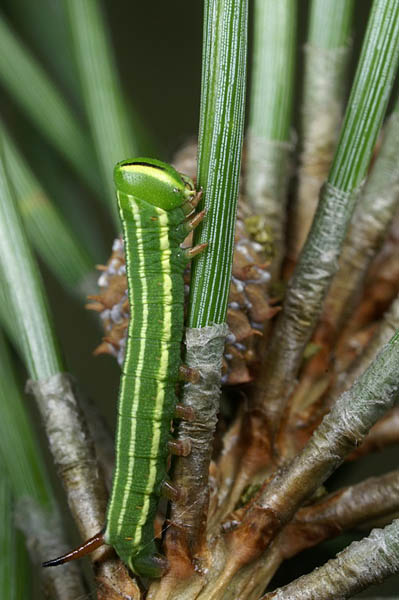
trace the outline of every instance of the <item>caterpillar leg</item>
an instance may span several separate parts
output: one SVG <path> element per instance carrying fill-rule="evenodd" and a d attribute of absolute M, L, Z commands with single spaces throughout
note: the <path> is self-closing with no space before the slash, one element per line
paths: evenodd
<path fill-rule="evenodd" d="M 170 440 L 168 443 L 168 448 L 170 453 L 177 456 L 181 456 L 185 457 L 189 455 L 191 451 L 191 442 L 188 438 L 184 440 Z"/>
<path fill-rule="evenodd" d="M 196 416 L 195 412 L 193 408 L 189 406 L 185 406 L 179 403 L 177 403 L 175 409 L 175 418 L 180 419 L 182 419 L 191 422 L 195 420 Z"/>
<path fill-rule="evenodd" d="M 204 209 L 190 218 L 185 222 L 185 226 L 188 233 L 189 232 L 196 228 L 202 221 L 205 218 L 206 214 L 206 209 Z"/>
<path fill-rule="evenodd" d="M 194 383 L 198 383 L 198 382 L 200 378 L 199 372 L 197 369 L 191 368 L 187 366 L 182 364 L 179 368 L 179 379 L 187 382 Z"/>
<path fill-rule="evenodd" d="M 178 503 L 185 503 L 187 499 L 187 491 L 180 487 L 173 485 L 169 480 L 165 479 L 161 486 L 161 494 L 166 498 L 171 501 Z"/>
<path fill-rule="evenodd" d="M 203 195 L 203 190 L 202 188 L 198 191 L 197 191 L 193 198 L 192 198 L 190 202 L 192 207 L 195 208 L 197 207 L 201 200 Z"/>
<path fill-rule="evenodd" d="M 203 252 L 208 245 L 207 241 L 206 243 L 198 244 L 198 245 L 191 248 L 185 248 L 184 253 L 187 259 L 190 260 L 195 256 Z"/>

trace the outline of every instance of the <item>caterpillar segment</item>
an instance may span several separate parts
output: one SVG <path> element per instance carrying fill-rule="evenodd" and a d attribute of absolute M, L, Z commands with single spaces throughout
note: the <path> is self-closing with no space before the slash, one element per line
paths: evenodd
<path fill-rule="evenodd" d="M 147 577 L 160 577 L 167 568 L 166 558 L 158 554 L 154 538 L 154 522 L 161 493 L 177 502 L 184 502 L 185 492 L 172 486 L 167 478 L 167 462 L 170 452 L 184 456 L 190 452 L 189 444 L 171 440 L 170 423 L 175 417 L 193 419 L 193 413 L 177 403 L 175 387 L 182 376 L 192 381 L 198 378 L 198 374 L 181 366 L 181 345 L 183 333 L 184 301 L 184 284 L 183 275 L 187 262 L 205 249 L 206 243 L 189 249 L 180 247 L 189 232 L 197 226 L 205 216 L 205 211 L 191 215 L 201 198 L 202 192 L 197 192 L 191 179 L 178 173 L 173 167 L 154 159 L 138 158 L 120 162 L 115 166 L 114 177 L 125 246 L 129 304 L 132 309 L 128 327 L 126 347 L 119 393 L 116 444 L 116 465 L 104 532 L 94 536 L 96 547 L 102 543 L 111 545 L 123 561 L 134 573 Z M 53 566 L 93 551 L 89 541 L 67 555 L 48 562 L 44 566 Z"/>
<path fill-rule="evenodd" d="M 122 560 L 136 573 L 148 576 L 159 576 L 159 557 L 156 551 L 153 526 L 162 484 L 166 479 L 166 469 L 171 422 L 174 416 L 177 401 L 175 390 L 181 364 L 180 349 L 183 334 L 184 270 L 189 259 L 205 246 L 185 250 L 180 247 L 192 225 L 187 218 L 199 201 L 198 195 L 191 180 L 178 174 L 171 166 L 153 160 L 137 159 L 120 163 L 115 167 L 115 179 L 125 247 L 129 302 L 133 308 L 128 331 L 128 340 L 122 374 L 119 400 L 116 451 L 116 466 L 104 537 L 106 542 L 113 546 Z"/>

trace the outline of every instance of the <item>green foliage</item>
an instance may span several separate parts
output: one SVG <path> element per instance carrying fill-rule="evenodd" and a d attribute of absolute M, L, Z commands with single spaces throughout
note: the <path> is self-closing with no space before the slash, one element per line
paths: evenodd
<path fill-rule="evenodd" d="M 207 252 L 194 261 L 190 292 L 189 327 L 201 327 L 225 321 L 230 284 L 235 222 L 243 135 L 247 45 L 247 0 L 240 2 L 233 0 L 222 2 L 207 0 L 205 4 L 203 45 L 203 60 L 198 162 L 198 185 L 204 189 L 205 205 L 208 211 L 206 220 L 199 228 L 195 239 L 196 243 L 208 243 Z"/>

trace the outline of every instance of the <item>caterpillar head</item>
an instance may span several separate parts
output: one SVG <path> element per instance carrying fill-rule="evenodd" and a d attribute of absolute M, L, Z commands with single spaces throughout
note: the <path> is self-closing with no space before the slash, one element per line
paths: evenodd
<path fill-rule="evenodd" d="M 180 174 L 170 165 L 155 159 L 145 158 L 136 158 L 122 161 L 117 164 L 114 170 L 114 179 L 117 190 L 125 194 L 134 196 L 168 212 L 180 206 L 187 215 L 193 210 L 192 200 L 196 194 L 193 182 L 189 177 Z"/>

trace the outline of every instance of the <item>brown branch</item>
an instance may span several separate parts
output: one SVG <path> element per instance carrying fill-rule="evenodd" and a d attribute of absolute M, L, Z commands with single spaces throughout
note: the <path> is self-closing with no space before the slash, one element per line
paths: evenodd
<path fill-rule="evenodd" d="M 286 526 L 275 539 L 266 552 L 255 561 L 245 566 L 232 577 L 225 577 L 225 570 L 219 565 L 222 555 L 227 560 L 229 548 L 224 545 L 224 536 L 220 535 L 216 540 L 210 539 L 210 547 L 212 554 L 212 563 L 217 571 L 216 577 L 213 573 L 207 574 L 201 593 L 196 592 L 193 596 L 198 600 L 236 600 L 240 598 L 255 600 L 260 596 L 283 561 L 305 549 L 314 546 L 324 540 L 340 534 L 345 530 L 368 523 L 371 519 L 376 520 L 389 517 L 399 506 L 399 471 L 394 471 L 381 477 L 371 478 L 359 484 L 343 489 L 323 498 L 319 502 L 299 510 L 293 521 Z M 245 508 L 238 512 L 245 513 Z"/>
<path fill-rule="evenodd" d="M 355 460 L 359 457 L 380 450 L 385 447 L 392 445 L 399 444 L 399 406 L 397 406 L 373 426 L 362 444 L 351 454 L 347 458 L 347 460 Z"/>
<path fill-rule="evenodd" d="M 365 282 L 363 293 L 357 308 L 341 335 L 338 342 L 340 344 L 353 334 L 353 333 L 366 326 L 372 321 L 378 319 L 382 313 L 388 309 L 391 303 L 399 292 L 399 212 L 397 211 L 392 222 L 388 235 L 381 249 L 370 266 L 367 278 Z"/>
<path fill-rule="evenodd" d="M 374 519 L 385 517 L 399 508 L 399 471 L 394 471 L 383 476 L 369 479 L 359 484 L 338 491 L 299 511 L 292 522 L 285 527 L 275 539 L 264 555 L 244 567 L 233 576 L 226 567 L 229 557 L 230 547 L 225 543 L 226 535 L 220 534 L 215 539 L 214 534 L 209 534 L 208 541 L 212 569 L 203 572 L 199 569 L 190 580 L 170 582 L 170 595 L 162 594 L 160 585 L 150 588 L 155 593 L 150 595 L 151 600 L 179 598 L 202 600 L 236 600 L 240 598 L 255 600 L 260 596 L 283 561 L 285 559 L 332 536 L 338 535 L 344 531 Z M 239 519 L 239 513 L 244 513 L 246 509 L 242 509 L 235 514 Z"/>
<path fill-rule="evenodd" d="M 319 350 L 314 358 L 308 361 L 301 378 L 301 387 L 311 388 L 320 380 L 328 380 L 327 371 L 330 376 L 333 370 L 331 364 L 332 350 L 339 337 L 348 339 L 348 333 L 344 328 L 363 292 L 370 265 L 387 237 L 385 244 L 390 251 L 384 250 L 385 262 L 391 254 L 394 261 L 389 261 L 384 270 L 371 268 L 371 275 L 378 277 L 376 282 L 371 276 L 371 284 L 375 293 L 368 292 L 365 296 L 366 303 L 361 310 L 362 322 L 367 324 L 375 308 L 392 295 L 392 291 L 397 287 L 399 258 L 394 249 L 397 225 L 394 219 L 399 207 L 399 170 L 397 161 L 399 132 L 399 111 L 395 111 L 391 116 L 385 128 L 385 133 L 382 145 L 369 179 L 356 207 L 339 261 L 339 269 L 331 285 L 318 326 L 313 337 L 313 343 L 318 346 Z M 351 322 L 349 329 L 353 334 L 355 322 Z M 296 390 L 296 401 L 300 400 L 300 390 Z M 355 320 L 359 327 L 359 314 Z M 340 360 L 339 350 L 336 355 Z M 390 227 L 391 231 L 387 236 Z"/>
<path fill-rule="evenodd" d="M 304 350 L 313 332 L 322 308 L 322 304 L 332 278 L 336 271 L 339 254 L 359 190 L 355 189 L 349 192 L 345 192 L 327 183 L 322 189 L 318 209 L 307 241 L 287 290 L 282 313 L 277 320 L 252 398 L 251 409 L 242 427 L 249 442 L 243 455 L 241 472 L 237 478 L 231 494 L 231 505 L 237 501 L 243 488 L 264 465 L 270 462 L 271 447 L 296 380 L 302 362 Z"/>
<path fill-rule="evenodd" d="M 333 598 L 348 598 L 374 584 L 399 571 L 399 519 L 383 529 L 375 529 L 368 537 L 353 543 L 342 552 L 337 555 L 335 559 L 329 561 L 321 567 L 287 585 L 275 591 L 262 596 L 261 600 L 312 600 L 316 598 L 320 600 L 329 600 Z"/>
<path fill-rule="evenodd" d="M 377 330 L 367 346 L 359 357 L 350 367 L 348 371 L 339 375 L 330 391 L 326 400 L 326 406 L 331 406 L 334 401 L 338 398 L 340 394 L 351 386 L 357 378 L 361 376 L 374 359 L 377 354 L 384 345 L 388 342 L 392 335 L 399 327 L 399 296 L 392 303 L 389 309 L 384 315 L 382 320 Z"/>
<path fill-rule="evenodd" d="M 399 509 L 399 470 L 395 470 L 382 476 L 369 478 L 359 484 L 339 490 L 316 503 L 299 510 L 292 522 L 286 526 L 281 537 L 279 547 L 284 559 L 288 559 L 304 549 L 314 546 L 324 540 L 339 535 L 345 530 L 351 529 L 366 522 L 384 517 L 393 513 Z"/>
<path fill-rule="evenodd" d="M 270 482 L 266 482 L 246 513 L 239 527 L 229 535 L 228 543 L 231 551 L 228 568 L 232 574 L 241 567 L 262 554 L 279 531 L 292 517 L 298 508 L 327 478 L 339 465 L 343 460 L 364 438 L 371 427 L 393 404 L 396 399 L 399 382 L 399 333 L 397 333 L 383 349 L 373 363 L 351 389 L 342 395 L 317 429 L 308 443 L 299 455 L 286 467 L 277 472 Z"/>

